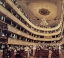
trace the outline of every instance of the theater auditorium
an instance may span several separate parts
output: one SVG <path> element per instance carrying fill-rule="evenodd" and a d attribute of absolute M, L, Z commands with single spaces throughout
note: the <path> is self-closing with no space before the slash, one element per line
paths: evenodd
<path fill-rule="evenodd" d="M 0 58 L 64 58 L 64 0 L 0 0 Z"/>

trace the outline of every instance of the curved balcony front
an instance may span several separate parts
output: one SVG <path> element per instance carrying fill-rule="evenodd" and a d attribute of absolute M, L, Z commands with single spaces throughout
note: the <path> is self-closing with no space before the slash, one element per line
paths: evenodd
<path fill-rule="evenodd" d="M 36 29 L 47 31 L 48 31 L 52 30 L 50 31 L 58 29 L 60 27 L 61 23 L 61 22 L 58 24 L 59 25 L 53 28 L 44 28 L 38 27 L 31 23 L 23 14 L 14 4 L 14 2 L 13 4 L 11 0 L 6 0 L 6 1 L 17 13 L 27 22 L 33 27 Z M 13 8 L 13 6 L 14 6 L 14 7 Z"/>
<path fill-rule="evenodd" d="M 29 42 L 24 41 L 11 38 L 8 38 L 8 44 L 19 45 L 37 45 L 37 43 Z"/>
<path fill-rule="evenodd" d="M 29 35 L 15 28 L 10 25 L 8 25 L 8 31 L 12 32 L 21 36 L 23 36 L 34 40 L 45 41 L 50 41 L 61 40 L 59 39 L 63 36 L 61 36 L 57 38 L 49 38 L 51 39 L 47 38 L 37 38 Z"/>
<path fill-rule="evenodd" d="M 33 30 L 32 30 L 26 26 L 26 25 L 21 22 L 19 21 L 21 20 L 19 20 L 13 15 L 3 7 L 0 5 L 0 9 L 1 7 L 0 11 L 8 17 L 13 21 L 15 22 L 26 29 L 27 30 L 34 34 L 46 36 L 50 36 L 59 34 L 61 31 L 60 29 L 58 32 L 48 34 L 44 33 L 40 33 Z"/>

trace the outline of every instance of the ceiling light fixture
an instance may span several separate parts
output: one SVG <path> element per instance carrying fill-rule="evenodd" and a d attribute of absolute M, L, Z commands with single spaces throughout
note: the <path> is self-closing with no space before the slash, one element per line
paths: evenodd
<path fill-rule="evenodd" d="M 42 20 L 40 24 L 45 26 L 49 25 L 48 24 L 45 18 L 42 18 L 44 19 L 40 19 Z"/>

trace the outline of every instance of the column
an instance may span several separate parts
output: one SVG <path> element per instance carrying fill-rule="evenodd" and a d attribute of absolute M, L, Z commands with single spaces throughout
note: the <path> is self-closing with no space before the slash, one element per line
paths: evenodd
<path fill-rule="evenodd" d="M 64 58 L 62 54 L 61 50 L 59 50 L 59 58 Z"/>
<path fill-rule="evenodd" d="M 4 18 L 4 23 L 5 21 L 5 16 Z"/>
<path fill-rule="evenodd" d="M 2 58 L 3 52 L 2 48 L 1 50 L 0 48 L 0 58 Z"/>
<path fill-rule="evenodd" d="M 11 20 L 11 25 L 13 25 L 12 22 Z"/>
<path fill-rule="evenodd" d="M 14 27 L 17 28 L 17 25 Z"/>
<path fill-rule="evenodd" d="M 48 58 L 52 58 L 52 50 L 49 50 L 49 53 Z"/>

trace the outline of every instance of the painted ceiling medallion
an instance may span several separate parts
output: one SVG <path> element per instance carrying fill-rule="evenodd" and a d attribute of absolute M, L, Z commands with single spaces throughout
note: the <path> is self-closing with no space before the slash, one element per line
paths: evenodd
<path fill-rule="evenodd" d="M 40 14 L 45 16 L 50 14 L 50 11 L 47 9 L 46 9 L 43 8 L 39 10 L 39 12 Z"/>

